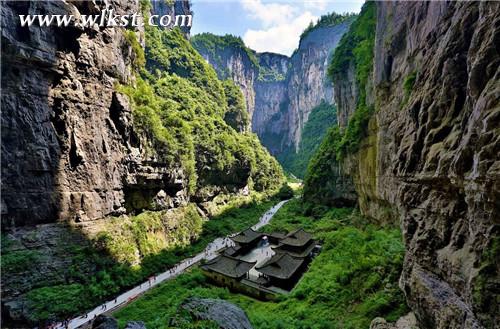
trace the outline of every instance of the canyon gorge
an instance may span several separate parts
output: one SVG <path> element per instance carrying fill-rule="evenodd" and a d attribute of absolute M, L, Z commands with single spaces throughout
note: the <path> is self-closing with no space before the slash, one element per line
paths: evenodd
<path fill-rule="evenodd" d="M 111 5 L 119 13 L 187 14 L 192 12 L 188 1 L 116 1 L 4 1 L 2 7 L 2 320 L 11 327 L 34 327 L 90 308 L 195 253 L 202 252 L 207 241 L 236 232 L 251 224 L 251 217 L 240 219 L 233 211 L 252 211 L 256 206 L 260 216 L 280 193 L 287 199 L 285 172 L 304 178 L 302 195 L 297 201 L 297 221 L 312 217 L 308 225 L 334 225 L 332 237 L 325 235 L 325 249 L 342 249 L 338 241 L 349 220 L 366 225 L 368 231 L 393 229 L 402 235 L 400 267 L 383 270 L 380 264 L 369 270 L 378 279 L 365 293 L 397 290 L 404 302 L 387 301 L 384 307 L 368 313 L 370 320 L 399 307 L 395 314 L 408 313 L 399 323 L 410 317 L 417 328 L 497 328 L 500 321 L 500 251 L 499 246 L 500 188 L 500 2 L 366 2 L 358 15 L 326 15 L 306 29 L 295 52 L 290 56 L 250 50 L 238 36 L 204 33 L 191 36 L 188 28 L 169 30 L 148 27 L 136 28 L 21 27 L 17 22 L 19 13 L 94 14 Z M 320 284 L 335 291 L 369 271 L 339 274 L 339 280 Z M 300 282 L 295 293 L 276 308 L 276 312 L 308 299 Z M 369 328 L 408 328 L 377 318 Z M 356 327 L 325 321 L 318 321 L 318 328 Z M 266 329 L 265 319 L 251 316 L 245 322 Z M 383 231 L 372 235 L 399 240 L 395 232 Z M 314 298 L 320 304 L 333 294 L 330 290 Z M 398 249 L 383 245 L 382 251 L 393 257 Z M 355 300 L 348 310 L 354 311 L 365 300 Z M 68 308 L 53 311 L 54 300 Z M 302 310 L 296 323 L 311 316 Z M 383 282 L 383 277 L 397 277 L 398 282 Z M 322 270 L 340 271 L 334 263 Z M 244 298 L 243 309 L 253 302 Z"/>

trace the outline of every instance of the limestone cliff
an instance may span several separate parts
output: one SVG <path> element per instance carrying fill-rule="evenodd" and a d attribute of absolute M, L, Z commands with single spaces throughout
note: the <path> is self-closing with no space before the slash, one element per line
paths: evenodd
<path fill-rule="evenodd" d="M 77 220 L 93 219 L 124 212 L 124 185 L 132 167 L 136 167 L 138 172 L 147 171 L 133 154 L 139 154 L 137 139 L 130 127 L 131 114 L 127 100 L 114 92 L 113 84 L 117 81 L 125 84 L 132 80 L 131 67 L 134 53 L 119 29 L 106 29 L 102 31 L 72 27 L 62 28 L 19 27 L 17 15 L 30 13 L 65 14 L 97 14 L 103 7 L 92 2 L 34 2 L 7 2 L 2 5 L 2 171 L 2 223 L 6 226 L 18 226 L 48 222 L 71 217 Z M 139 11 L 133 2 L 121 1 L 115 8 L 120 13 Z M 170 175 L 157 171 L 157 177 L 169 176 L 173 183 L 181 173 Z"/>
<path fill-rule="evenodd" d="M 132 113 L 132 105 L 126 96 L 117 91 L 117 85 L 135 85 L 134 68 L 139 61 L 144 43 L 144 28 L 139 28 L 135 32 L 121 28 L 83 28 L 75 26 L 41 28 L 37 26 L 20 27 L 18 14 L 60 14 L 71 13 L 77 17 L 84 14 L 99 14 L 106 4 L 87 2 L 19 2 L 11 1 L 2 6 L 2 104 L 2 221 L 4 228 L 58 221 L 74 221 L 79 222 L 124 214 L 132 211 L 168 209 L 187 204 L 190 199 L 188 172 L 178 161 L 167 161 L 162 158 L 164 151 L 155 152 L 149 135 L 137 130 Z M 248 183 L 239 180 L 250 173 L 250 168 L 234 168 L 235 176 L 229 177 L 219 184 L 228 187 L 210 186 L 212 192 L 207 194 L 203 185 L 207 175 L 200 171 L 209 168 L 198 158 L 199 177 L 195 201 L 204 202 L 220 192 L 234 192 Z M 170 14 L 190 14 L 189 2 L 179 1 L 170 4 L 154 2 L 145 9 L 159 15 Z M 141 10 L 136 2 L 123 1 L 112 4 L 118 14 L 130 14 Z M 244 123 L 240 130 L 246 130 Z"/>
<path fill-rule="evenodd" d="M 289 57 L 283 55 L 268 53 L 256 54 L 251 50 L 245 47 L 241 41 L 230 43 L 226 41 L 232 36 L 217 37 L 213 35 L 203 35 L 193 37 L 193 45 L 215 68 L 219 76 L 224 78 L 231 77 L 241 88 L 245 96 L 252 123 L 252 131 L 256 132 L 265 146 L 275 155 L 279 155 L 285 152 L 295 152 L 299 146 L 303 128 L 311 111 L 323 101 L 333 103 L 333 88 L 326 76 L 326 70 L 329 59 L 340 39 L 347 30 L 352 20 L 348 19 L 340 23 L 332 26 L 318 26 L 304 34 L 296 51 Z"/>
<path fill-rule="evenodd" d="M 259 72 L 256 56 L 252 50 L 248 49 L 240 38 L 229 35 L 223 37 L 219 37 L 209 33 L 203 33 L 203 34 L 192 37 L 191 41 L 196 50 L 205 58 L 207 62 L 213 66 L 217 73 L 219 79 L 232 79 L 241 90 L 244 96 L 248 113 L 251 119 L 253 114 L 255 106 L 255 95 L 254 84 L 257 80 Z"/>
<path fill-rule="evenodd" d="M 192 47 L 185 38 L 188 31 L 167 31 L 151 27 L 138 28 L 104 27 L 20 27 L 19 14 L 98 14 L 110 4 L 119 15 L 141 12 L 184 14 L 189 12 L 189 2 L 165 5 L 123 1 L 113 2 L 12 1 L 2 2 L 2 196 L 2 320 L 44 325 L 43 321 L 74 315 L 135 284 L 147 276 L 165 269 L 165 263 L 152 265 L 152 259 L 172 256 L 169 252 L 187 247 L 200 236 L 205 220 L 230 202 L 235 206 L 278 189 L 283 180 L 281 168 L 254 136 L 247 132 L 248 121 L 241 92 L 231 81 L 224 83 L 218 80 L 215 72 Z M 115 288 L 104 287 L 114 275 Z M 130 274 L 137 265 L 142 265 L 141 273 Z M 57 310 L 49 309 L 56 304 L 62 307 Z M 99 291 L 98 295 L 81 297 Z"/>
<path fill-rule="evenodd" d="M 361 89 L 355 61 L 348 60 L 341 70 L 343 79 L 334 81 L 339 123 L 342 129 L 347 129 L 348 123 L 360 108 L 360 101 L 375 110 L 366 128 L 366 137 L 361 141 L 358 151 L 345 156 L 342 163 L 345 172 L 354 178 L 362 213 L 380 221 L 399 222 L 404 233 L 406 255 L 400 284 L 421 328 L 495 328 L 498 324 L 499 251 L 498 244 L 500 205 L 500 101 L 500 58 L 498 48 L 500 40 L 500 4 L 492 2 L 377 2 L 373 65 Z"/>
<path fill-rule="evenodd" d="M 323 101 L 329 103 L 333 103 L 333 87 L 327 78 L 326 71 L 329 59 L 341 38 L 349 27 L 350 21 L 346 21 L 340 24 L 329 27 L 319 27 L 311 31 L 302 39 L 297 50 L 291 57 L 291 68 L 288 74 L 287 81 L 287 89 L 286 110 L 284 114 L 288 123 L 285 138 L 285 146 L 292 146 L 292 149 L 296 150 L 300 143 L 301 135 L 304 125 L 307 120 L 312 109 L 317 106 Z"/>

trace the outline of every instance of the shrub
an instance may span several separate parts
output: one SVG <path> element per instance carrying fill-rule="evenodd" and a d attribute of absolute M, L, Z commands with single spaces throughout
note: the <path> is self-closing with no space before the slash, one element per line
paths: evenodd
<path fill-rule="evenodd" d="M 294 192 L 292 188 L 287 184 L 283 184 L 276 196 L 280 199 L 282 200 L 286 200 L 291 198 L 294 196 Z"/>
<path fill-rule="evenodd" d="M 146 62 L 145 57 L 144 50 L 138 41 L 135 32 L 130 30 L 126 30 L 124 33 L 125 40 L 129 43 L 131 47 L 134 54 L 134 56 L 133 63 L 136 69 L 140 69 L 144 67 Z"/>
<path fill-rule="evenodd" d="M 373 61 L 373 54 L 376 25 L 376 7 L 374 2 L 370 1 L 364 4 L 360 13 L 356 20 L 352 23 L 349 30 L 342 38 L 330 62 L 328 69 L 328 75 L 332 81 L 345 79 L 352 66 L 355 70 L 357 86 L 359 92 L 356 109 L 349 119 L 348 125 L 342 133 L 343 135 L 336 148 L 338 160 L 346 156 L 347 154 L 356 152 L 359 148 L 360 142 L 367 134 L 368 121 L 374 112 L 374 108 L 367 105 L 366 96 L 366 90 L 367 82 L 372 71 Z"/>
<path fill-rule="evenodd" d="M 403 83 L 403 89 L 405 93 L 405 98 L 408 98 L 412 91 L 416 80 L 417 75 L 417 71 L 413 71 L 406 77 Z"/>

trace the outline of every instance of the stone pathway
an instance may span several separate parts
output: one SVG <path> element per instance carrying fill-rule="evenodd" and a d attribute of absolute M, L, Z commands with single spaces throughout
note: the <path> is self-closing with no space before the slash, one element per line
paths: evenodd
<path fill-rule="evenodd" d="M 130 290 L 125 292 L 114 299 L 103 304 L 90 311 L 85 315 L 80 316 L 70 320 L 66 327 L 62 323 L 58 323 L 54 328 L 60 329 L 67 328 L 71 329 L 80 327 L 91 321 L 99 315 L 122 306 L 130 302 L 135 299 L 140 295 L 157 285 L 182 273 L 187 269 L 204 259 L 211 259 L 217 256 L 219 251 L 224 248 L 231 246 L 234 242 L 227 238 L 218 238 L 211 242 L 204 251 L 191 258 L 185 259 L 169 270 L 155 276 L 150 277 L 149 280 Z M 256 231 L 268 223 L 274 215 L 288 200 L 284 200 L 275 205 L 262 216 L 257 224 L 251 227 Z M 231 235 L 232 236 L 238 234 L 238 232 Z"/>

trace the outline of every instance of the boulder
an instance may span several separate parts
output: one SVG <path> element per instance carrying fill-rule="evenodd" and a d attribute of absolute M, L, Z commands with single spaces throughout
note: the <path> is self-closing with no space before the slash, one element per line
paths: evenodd
<path fill-rule="evenodd" d="M 244 311 L 240 308 L 233 304 L 223 300 L 217 299 L 188 298 L 181 304 L 177 317 L 173 319 L 171 325 L 179 325 L 182 321 L 186 321 L 186 317 L 182 318 L 179 315 L 187 313 L 193 321 L 202 320 L 215 322 L 221 329 L 252 329 L 250 322 Z"/>
<path fill-rule="evenodd" d="M 92 329 L 118 329 L 118 323 L 116 319 L 110 316 L 104 315 L 100 315 L 93 321 L 92 325 Z"/>
<path fill-rule="evenodd" d="M 126 324 L 125 329 L 146 329 L 145 323 L 141 321 L 131 321 Z"/>

